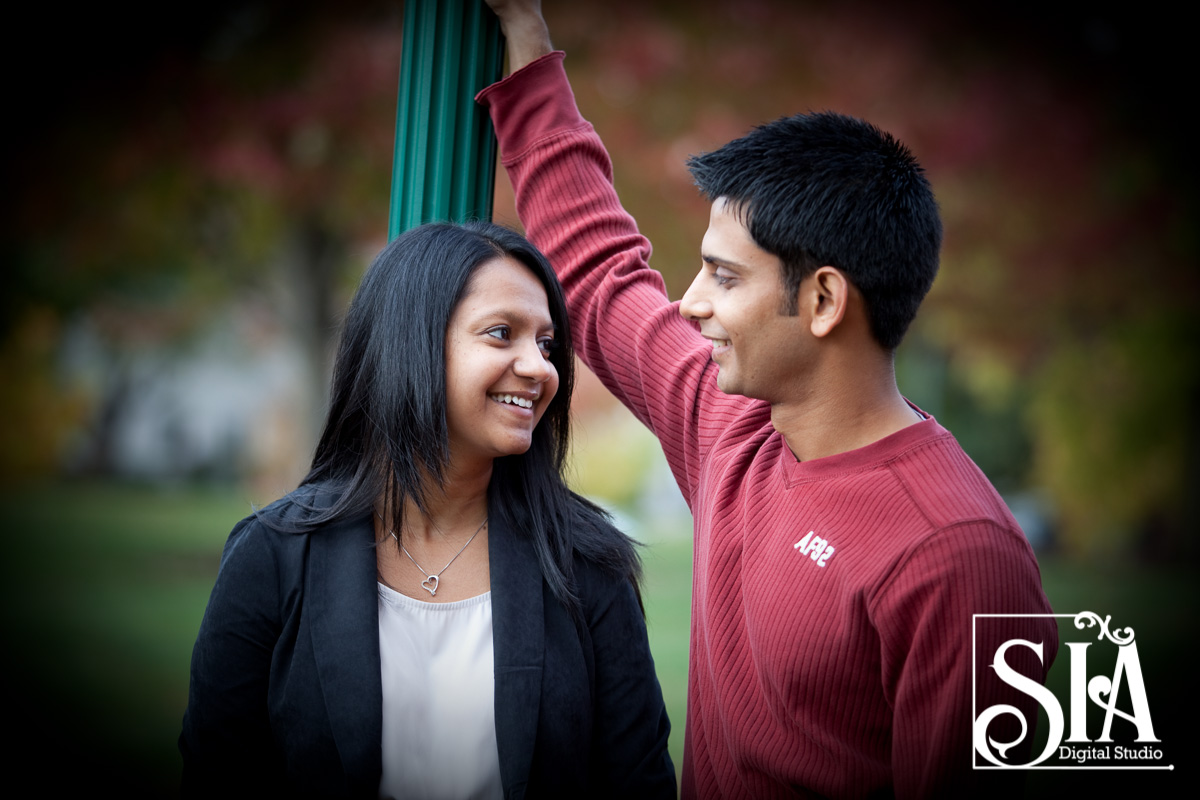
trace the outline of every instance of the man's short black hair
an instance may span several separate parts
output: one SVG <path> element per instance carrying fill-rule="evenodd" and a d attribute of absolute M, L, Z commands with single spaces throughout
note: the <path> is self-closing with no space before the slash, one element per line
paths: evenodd
<path fill-rule="evenodd" d="M 797 314 L 797 294 L 801 281 L 821 266 L 829 265 L 841 270 L 864 297 L 873 336 L 888 351 L 896 349 L 937 273 L 942 227 L 937 205 L 923 170 L 906 147 L 889 134 L 864 121 L 829 111 L 782 118 L 757 128 L 713 152 L 691 157 L 687 164 L 698 187 L 711 202 L 724 197 L 759 247 L 781 258 L 785 291 L 783 313 Z"/>

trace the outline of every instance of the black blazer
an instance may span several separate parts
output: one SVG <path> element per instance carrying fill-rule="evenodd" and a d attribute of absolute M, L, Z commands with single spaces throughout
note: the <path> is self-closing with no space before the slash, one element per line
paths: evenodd
<path fill-rule="evenodd" d="M 381 772 L 381 687 L 374 532 L 371 517 L 338 523 L 307 534 L 284 533 L 264 523 L 300 513 L 290 496 L 239 523 L 229 537 L 193 653 L 189 697 L 180 743 L 184 764 L 183 794 L 198 796 L 262 796 L 377 797 Z M 675 797 L 675 772 L 667 750 L 669 724 L 650 653 L 644 621 L 632 586 L 577 557 L 576 580 L 584 618 L 579 623 L 556 601 L 543 580 L 532 543 L 500 524 L 495 514 L 488 536 L 493 616 L 495 719 L 501 775 L 506 797 Z M 332 499 L 302 489 L 308 502 L 325 507 Z"/>

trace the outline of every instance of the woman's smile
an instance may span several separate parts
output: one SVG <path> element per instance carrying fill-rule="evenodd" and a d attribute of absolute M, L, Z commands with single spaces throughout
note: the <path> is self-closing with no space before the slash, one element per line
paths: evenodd
<path fill-rule="evenodd" d="M 496 401 L 503 405 L 509 405 L 521 410 L 532 410 L 539 395 L 538 393 L 522 392 L 489 395 Z"/>

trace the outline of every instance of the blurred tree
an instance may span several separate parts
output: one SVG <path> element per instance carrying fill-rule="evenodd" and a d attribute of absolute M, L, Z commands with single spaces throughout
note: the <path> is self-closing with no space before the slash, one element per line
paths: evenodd
<path fill-rule="evenodd" d="M 948 423 L 987 472 L 1007 487 L 1041 486 L 1051 495 L 1064 546 L 1075 552 L 1112 554 L 1153 544 L 1160 553 L 1195 552 L 1195 526 L 1186 501 L 1196 494 L 1197 463 L 1195 153 L 1175 115 L 1184 29 L 1152 4 L 1133 14 L 1077 3 L 984 2 L 964 5 L 932 0 L 901 4 L 772 0 L 611 0 L 545 4 L 582 107 L 613 151 L 618 190 L 655 245 L 655 262 L 677 298 L 694 272 L 707 213 L 682 164 L 688 154 L 713 148 L 758 122 L 805 109 L 832 108 L 872 120 L 910 144 L 929 172 L 947 221 L 943 271 L 901 355 L 901 388 Z M 383 238 L 399 44 L 399 3 L 214 2 L 146 23 L 92 7 L 24 29 L 57 45 L 8 64 L 10 75 L 41 76 L 13 87 L 20 123 L 9 127 L 3 178 L 13 204 L 2 222 L 6 289 L 0 300 L 3 365 L 17 370 L 4 415 L 5 470 L 82 405 L 52 392 L 54 374 L 40 360 L 68 312 L 103 305 L 138 311 L 104 315 L 112 336 L 171 338 L 199 323 L 204 306 L 240 284 L 270 291 L 271 275 L 295 292 L 292 326 L 317 364 L 332 326 L 330 304 L 361 241 Z M 497 217 L 515 223 L 510 200 L 497 199 Z"/>
<path fill-rule="evenodd" d="M 1190 515 L 1189 501 L 1194 497 L 1195 425 L 1191 422 L 1200 400 L 1200 386 L 1194 366 L 1200 362 L 1200 324 L 1195 316 L 1169 308 L 1122 316 L 1087 339 L 1067 337 L 1045 359 L 1032 379 L 1037 392 L 1028 413 L 1034 438 L 1040 445 L 1033 477 L 1054 496 L 1071 525 L 1063 531 L 1071 551 L 1094 555 L 1128 550 L 1131 530 L 1142 537 L 1133 543 L 1154 556 L 1175 556 L 1189 543 L 1178 542 L 1178 521 Z"/>
<path fill-rule="evenodd" d="M 29 326 L 58 327 L 68 315 L 107 306 L 117 313 L 89 315 L 102 336 L 115 344 L 100 410 L 119 402 L 128 389 L 127 361 L 118 355 L 133 346 L 184 339 L 237 287 L 274 294 L 291 331 L 312 364 L 308 428 L 315 428 L 322 404 L 335 318 L 369 243 L 384 240 L 399 50 L 400 4 L 364 1 L 321 8 L 309 2 L 210 3 L 145 37 L 146 26 L 93 9 L 64 22 L 56 74 L 77 74 L 75 85 L 38 84 L 27 95 L 38 111 L 16 135 L 21 160 L 5 164 L 18 202 L 5 216 L 3 254 L 9 265 L 0 332 L 8 342 L 29 340 Z M 6 417 L 4 440 L 15 439 L 30 414 L 55 413 L 39 404 L 25 403 L 27 414 Z M 27 383 L 9 389 L 26 396 L 44 379 L 26 372 Z M 107 413 L 94 415 L 94 439 L 102 444 Z M 93 452 L 95 469 L 106 469 L 106 448 L 99 444 Z M 20 465 L 5 456 L 0 471 L 10 473 Z"/>

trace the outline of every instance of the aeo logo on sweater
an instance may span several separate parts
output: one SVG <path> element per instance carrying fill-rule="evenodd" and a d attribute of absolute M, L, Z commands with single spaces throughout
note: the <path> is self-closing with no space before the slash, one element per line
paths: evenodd
<path fill-rule="evenodd" d="M 825 567 L 828 560 L 834 553 L 835 548 L 828 540 L 816 535 L 811 529 L 802 539 L 793 545 L 800 555 L 807 555 L 820 567 Z"/>

